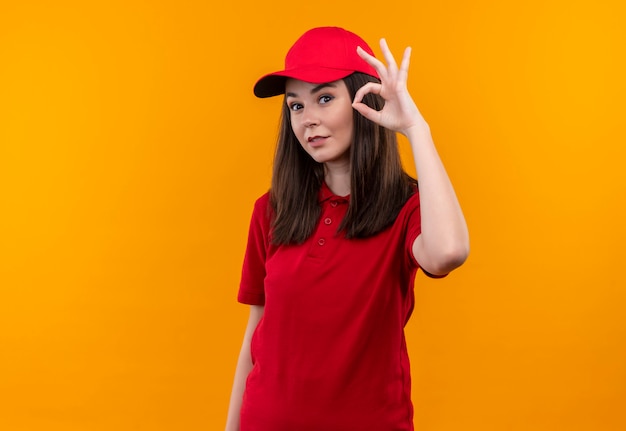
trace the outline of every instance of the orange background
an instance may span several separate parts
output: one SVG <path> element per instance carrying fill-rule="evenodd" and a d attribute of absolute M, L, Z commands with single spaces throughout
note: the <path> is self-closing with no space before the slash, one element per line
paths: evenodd
<path fill-rule="evenodd" d="M 417 276 L 417 307 L 407 329 L 414 376 L 415 423 L 418 430 L 626 430 L 626 276 L 622 266 L 626 239 L 626 134 L 624 130 L 626 11 L 622 1 L 523 1 L 359 2 L 349 6 L 337 1 L 258 3 L 125 0 L 94 2 L 60 0 L 56 2 L 3 2 L 0 17 L 0 430 L 222 430 L 233 374 L 248 309 L 235 301 L 250 212 L 255 198 L 268 189 L 280 100 L 255 100 L 250 89 L 259 75 L 280 68 L 285 51 L 303 31 L 317 25 L 340 25 L 361 34 L 379 52 L 376 40 L 385 35 L 397 56 L 405 45 L 414 46 L 409 87 L 428 122 L 462 203 L 471 232 L 472 252 L 467 264 L 442 282 Z"/>

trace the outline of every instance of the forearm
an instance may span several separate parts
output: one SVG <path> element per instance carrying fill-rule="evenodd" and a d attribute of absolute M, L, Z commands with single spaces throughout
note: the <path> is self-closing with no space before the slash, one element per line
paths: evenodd
<path fill-rule="evenodd" d="M 467 225 L 453 187 L 433 142 L 428 125 L 424 121 L 404 132 L 411 144 L 419 185 L 421 225 L 421 234 L 413 246 L 414 255 L 422 267 L 427 271 L 433 274 L 445 274 L 459 266 L 465 261 L 469 252 L 469 237 Z"/>
<path fill-rule="evenodd" d="M 239 431 L 240 427 L 240 413 L 242 401 L 246 380 L 253 366 L 251 358 L 250 347 L 252 336 L 263 314 L 264 310 L 264 306 L 251 306 L 249 318 L 238 360 L 232 389 L 227 418 L 225 431 Z"/>
<path fill-rule="evenodd" d="M 384 39 L 381 39 L 381 49 L 388 66 L 361 49 L 357 49 L 357 53 L 376 70 L 381 78 L 381 83 L 367 83 L 356 92 L 353 107 L 366 118 L 382 126 L 405 135 L 411 143 L 419 184 L 421 216 L 421 233 L 413 244 L 413 254 L 422 268 L 432 274 L 445 274 L 463 263 L 469 252 L 469 238 L 466 223 L 453 188 L 433 143 L 429 128 L 410 95 L 406 86 L 411 52 L 410 48 L 405 49 L 399 69 Z M 361 102 L 368 93 L 379 94 L 385 101 L 383 109 L 378 111 Z"/>
<path fill-rule="evenodd" d="M 246 379 L 252 367 L 250 356 L 249 344 L 247 345 L 243 344 L 241 349 L 238 361 L 233 384 L 229 406 L 226 427 L 226 431 L 239 431 L 240 427 L 240 412 Z"/>

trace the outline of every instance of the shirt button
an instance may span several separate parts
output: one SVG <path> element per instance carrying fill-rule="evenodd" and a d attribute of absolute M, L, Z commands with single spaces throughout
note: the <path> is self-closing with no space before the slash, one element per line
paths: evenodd
<path fill-rule="evenodd" d="M 337 202 L 335 201 L 333 201 L 330 203 L 331 207 L 335 207 L 337 206 Z"/>
<path fill-rule="evenodd" d="M 330 225 L 332 222 L 333 221 L 329 218 L 325 218 L 324 222 L 326 225 Z"/>
<path fill-rule="evenodd" d="M 322 246 L 325 244 L 325 240 L 324 238 L 320 238 L 318 241 L 318 243 L 321 247 Z"/>

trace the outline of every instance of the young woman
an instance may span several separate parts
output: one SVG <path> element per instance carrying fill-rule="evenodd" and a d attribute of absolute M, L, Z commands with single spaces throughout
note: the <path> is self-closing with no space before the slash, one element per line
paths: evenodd
<path fill-rule="evenodd" d="M 284 70 L 264 76 L 254 86 L 258 98 L 284 94 L 282 121 L 275 158 L 271 190 L 255 202 L 238 299 L 251 307 L 235 377 L 226 427 L 227 431 L 392 431 L 413 429 L 409 363 L 403 330 L 414 306 L 413 284 L 418 267 L 431 277 L 443 277 L 464 262 L 470 250 L 467 227 L 455 193 L 433 143 L 428 126 L 406 89 L 411 48 L 406 49 L 399 68 L 383 39 L 380 44 L 386 67 L 359 36 L 338 27 L 325 27 L 309 30 L 293 45 L 286 57 Z M 412 148 L 419 184 L 402 170 L 395 133 L 406 135 Z"/>

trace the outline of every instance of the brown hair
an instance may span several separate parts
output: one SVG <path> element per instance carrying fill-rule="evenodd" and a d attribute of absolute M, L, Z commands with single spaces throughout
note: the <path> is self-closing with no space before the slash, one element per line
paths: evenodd
<path fill-rule="evenodd" d="M 351 168 L 351 190 L 348 210 L 338 229 L 345 231 L 346 238 L 365 238 L 376 234 L 393 223 L 403 205 L 415 191 L 417 182 L 403 171 L 395 133 L 368 120 L 355 110 L 353 114 L 354 127 L 353 142 L 350 148 Z M 287 104 L 283 103 L 279 135 L 274 160 L 270 200 L 273 211 L 271 240 L 275 244 L 303 243 L 313 232 L 322 211 L 318 201 L 318 194 L 324 178 L 324 166 L 311 158 L 301 146 L 293 132 L 290 122 L 290 111 Z M 360 73 L 354 73 L 343 79 L 352 99 L 358 89 L 368 82 L 380 82 L 374 77 Z M 362 101 L 376 110 L 381 110 L 385 102 L 379 95 L 369 94 Z"/>

